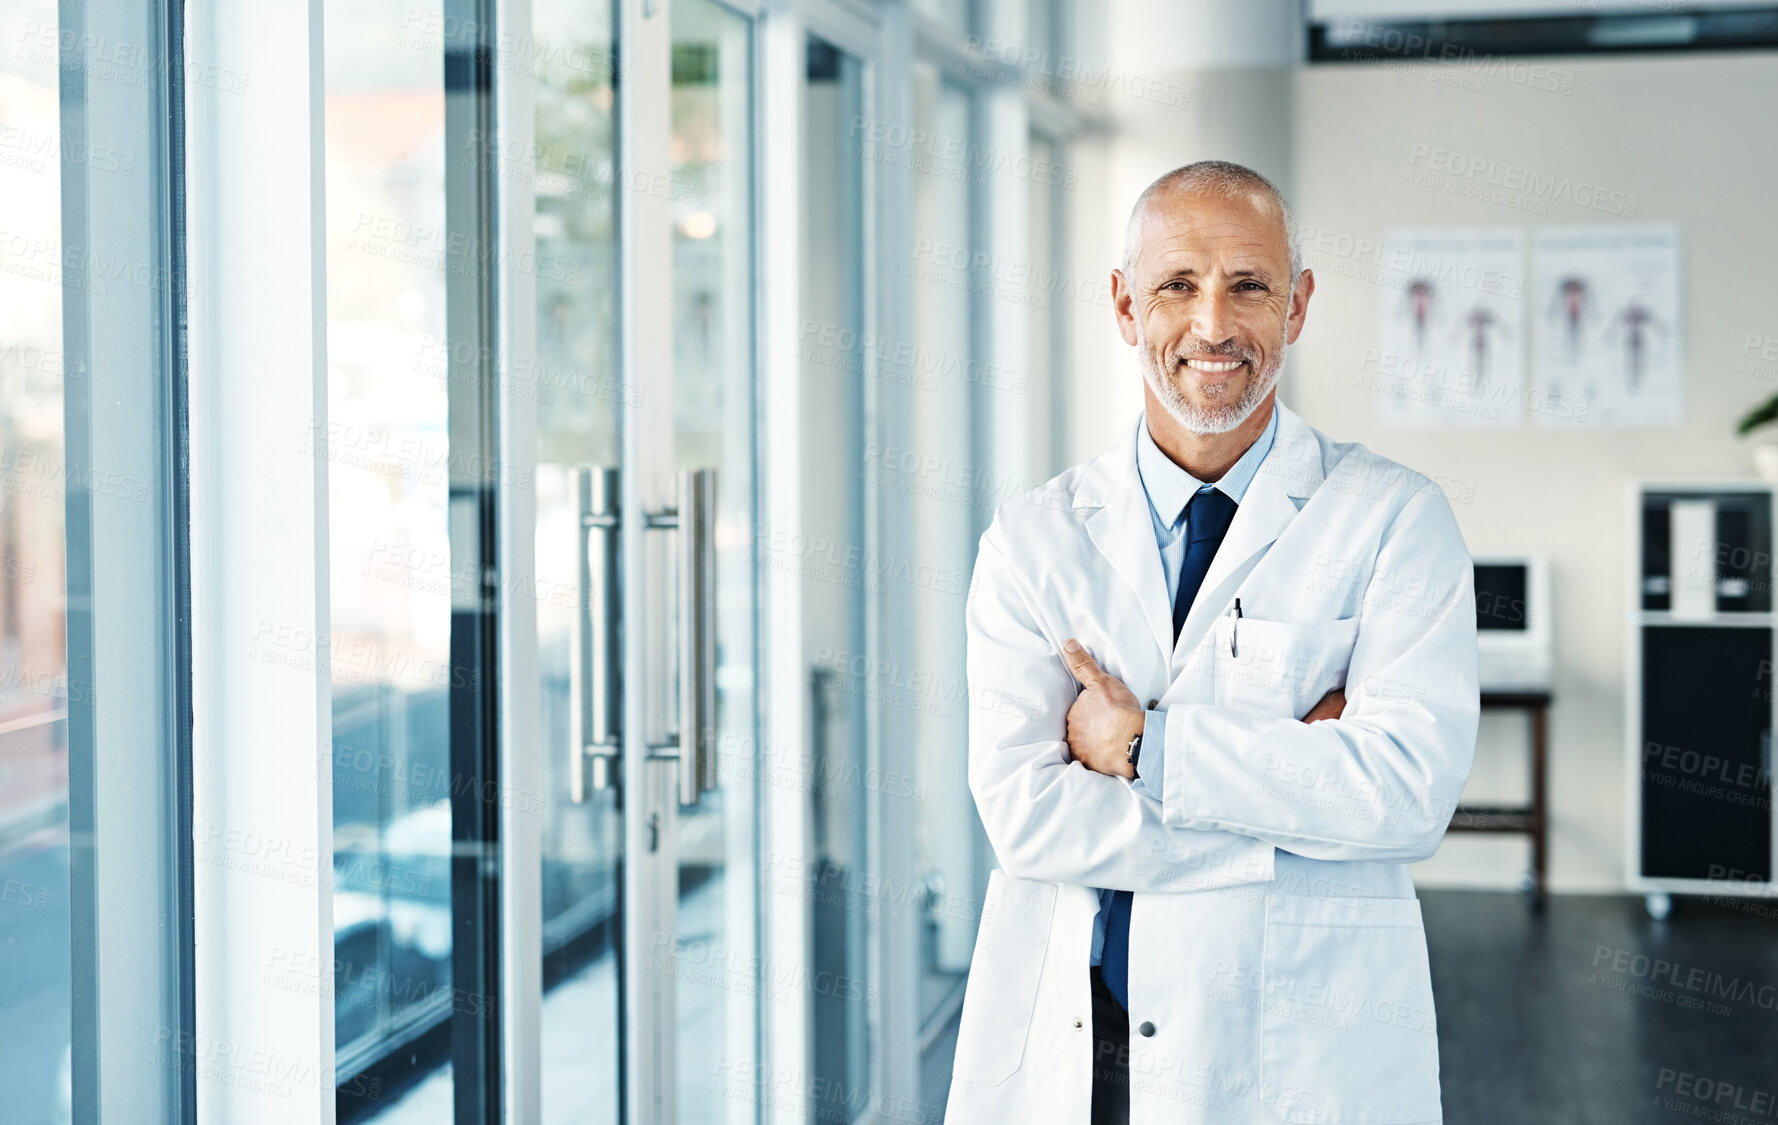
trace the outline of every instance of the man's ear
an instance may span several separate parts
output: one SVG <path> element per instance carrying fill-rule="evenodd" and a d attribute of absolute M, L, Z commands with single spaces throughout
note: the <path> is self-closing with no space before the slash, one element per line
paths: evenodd
<path fill-rule="evenodd" d="M 1111 287 L 1113 311 L 1120 334 L 1127 345 L 1136 346 L 1138 337 L 1133 305 L 1133 295 L 1128 278 L 1119 269 L 1113 269 L 1111 276 Z"/>
<path fill-rule="evenodd" d="M 1292 293 L 1291 306 L 1287 313 L 1287 344 L 1295 344 L 1302 331 L 1305 323 L 1308 304 L 1315 287 L 1313 272 L 1305 268 L 1300 275 Z"/>

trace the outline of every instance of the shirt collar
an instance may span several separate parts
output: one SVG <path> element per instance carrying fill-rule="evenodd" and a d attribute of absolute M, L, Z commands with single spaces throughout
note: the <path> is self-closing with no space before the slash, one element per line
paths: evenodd
<path fill-rule="evenodd" d="M 1153 440 L 1144 415 L 1137 442 L 1138 470 L 1155 517 L 1162 525 L 1170 527 L 1177 522 L 1186 504 L 1205 484 L 1170 459 Z M 1261 434 L 1214 486 L 1239 504 L 1273 444 L 1278 424 L 1278 411 L 1275 401 L 1267 425 Z"/>

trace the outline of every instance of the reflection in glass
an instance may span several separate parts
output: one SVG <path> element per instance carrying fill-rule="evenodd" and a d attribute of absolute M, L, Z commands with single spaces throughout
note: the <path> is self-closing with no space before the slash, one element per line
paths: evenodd
<path fill-rule="evenodd" d="M 535 583 L 545 792 L 541 838 L 543 982 L 541 1092 L 545 1123 L 616 1123 L 619 1119 L 618 986 L 619 890 L 622 826 L 614 788 L 591 791 L 575 804 L 569 786 L 571 645 L 577 636 L 576 612 L 603 612 L 611 607 L 587 604 L 578 573 L 580 521 L 577 469 L 620 465 L 617 272 L 618 268 L 613 12 L 607 0 L 534 0 L 534 152 L 528 161 L 501 160 L 504 171 L 529 183 L 534 193 L 533 231 L 538 259 L 561 263 L 535 275 L 535 408 L 537 421 Z"/>
<path fill-rule="evenodd" d="M 956 903 L 977 899 L 975 818 L 967 783 L 967 692 L 953 689 L 940 706 L 921 707 L 915 717 L 915 773 L 926 785 L 926 796 L 914 809 L 916 870 L 929 891 L 921 941 L 921 1016 L 929 1019 L 956 994 L 967 971 L 975 934 L 974 912 L 955 908 Z M 921 259 L 913 286 L 915 344 L 926 374 L 913 391 L 913 446 L 956 465 L 979 465 L 972 448 L 976 362 L 973 346 L 973 288 L 966 258 Z M 911 501 L 912 525 L 904 534 L 915 559 L 939 573 L 969 575 L 986 505 L 971 489 L 914 489 Z M 964 687 L 964 592 L 955 585 L 933 583 L 911 589 L 915 662 L 937 684 Z M 974 245 L 969 199 L 977 173 L 965 159 L 938 162 L 914 178 L 914 234 L 917 245 L 968 247 Z M 941 80 L 934 67 L 918 65 L 914 77 L 915 128 L 936 139 L 935 152 L 970 152 L 970 101 L 963 89 Z"/>
<path fill-rule="evenodd" d="M 754 873 L 754 647 L 752 542 L 753 361 L 750 25 L 746 19 L 709 0 L 676 0 L 672 7 L 671 138 L 673 201 L 674 430 L 676 468 L 717 468 L 716 717 L 717 788 L 679 815 L 679 919 L 673 961 L 652 963 L 675 972 L 679 1120 L 739 1125 L 756 1120 L 753 1099 L 721 1096 L 732 1089 L 732 1060 L 753 1057 L 757 1006 L 752 969 L 757 894 Z"/>
<path fill-rule="evenodd" d="M 376 1074 L 380 1097 L 369 1105 L 342 1106 L 342 1119 L 449 1120 L 451 1112 L 449 1018 L 452 1011 L 451 843 L 449 711 L 451 621 L 445 303 L 452 244 L 445 234 L 443 0 L 330 0 L 325 10 L 329 499 L 331 634 L 321 652 L 331 667 L 336 1035 L 339 1077 Z"/>
<path fill-rule="evenodd" d="M 1045 57 L 1039 65 L 1045 75 L 1054 78 L 1059 66 L 1053 59 L 1065 39 L 1060 33 L 1060 24 L 1067 8 L 1058 0 L 1026 0 L 1024 47 Z"/>
<path fill-rule="evenodd" d="M 959 37 L 967 35 L 974 29 L 976 0 L 914 0 L 914 9 L 921 15 L 936 21 L 948 31 Z"/>
<path fill-rule="evenodd" d="M 850 127 L 863 109 L 859 60 L 811 36 L 806 57 L 802 318 L 805 325 L 802 372 L 802 540 L 827 545 L 819 559 L 800 558 L 774 545 L 770 564 L 802 573 L 804 663 L 809 675 L 812 866 L 799 890 L 809 900 L 812 926 L 810 979 L 869 981 L 867 957 L 871 911 L 866 863 L 867 700 L 874 687 L 868 677 L 865 591 L 870 584 L 864 505 L 866 372 L 864 319 L 861 154 Z M 840 989 L 814 994 L 812 1081 L 851 1094 L 868 1090 L 870 1007 Z"/>
<path fill-rule="evenodd" d="M 0 272 L 0 1087 L 7 1120 L 63 1123 L 71 1115 L 71 995 L 68 803 L 68 768 L 63 378 L 60 181 L 57 4 L 52 0 L 8 0 L 0 18 L 0 135 L 8 139 L 8 157 L 0 162 L 0 199 L 6 200 L 4 226 L 16 234 L 29 231 L 33 249 Z"/>

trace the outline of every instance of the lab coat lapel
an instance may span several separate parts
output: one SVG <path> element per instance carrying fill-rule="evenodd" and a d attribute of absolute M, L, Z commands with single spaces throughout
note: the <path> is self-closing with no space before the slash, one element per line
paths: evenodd
<path fill-rule="evenodd" d="M 1163 658 L 1173 649 L 1172 612 L 1145 491 L 1137 470 L 1136 445 L 1139 432 L 1133 425 L 1119 444 L 1096 459 L 1076 495 L 1076 507 L 1098 506 L 1086 519 L 1086 528 L 1095 545 L 1137 595 L 1154 640 Z M 1144 424 L 1139 414 L 1136 426 Z"/>
<path fill-rule="evenodd" d="M 1324 478 L 1319 444 L 1312 429 L 1290 410 L 1279 404 L 1279 422 L 1273 445 L 1247 489 L 1181 629 L 1177 646 L 1168 646 L 1176 664 L 1182 655 L 1192 653 L 1216 616 L 1226 611 L 1242 578 L 1251 570 L 1250 564 L 1276 540 Z"/>
<path fill-rule="evenodd" d="M 1280 402 L 1278 428 L 1270 451 L 1247 489 L 1175 643 L 1172 628 L 1172 612 L 1145 491 L 1137 469 L 1136 446 L 1143 418 L 1140 414 L 1117 446 L 1095 458 L 1075 495 L 1077 508 L 1098 508 L 1085 518 L 1090 539 L 1137 595 L 1156 644 L 1176 673 L 1182 654 L 1191 654 L 1215 617 L 1227 607 L 1251 562 L 1275 541 L 1325 477 L 1316 432 Z"/>

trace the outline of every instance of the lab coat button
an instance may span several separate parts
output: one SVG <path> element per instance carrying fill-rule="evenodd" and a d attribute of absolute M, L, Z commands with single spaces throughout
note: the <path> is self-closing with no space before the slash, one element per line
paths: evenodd
<path fill-rule="evenodd" d="M 1077 1017 L 1073 1022 L 1073 1027 L 1077 1030 L 1083 1029 L 1083 1021 Z"/>
<path fill-rule="evenodd" d="M 1158 699 L 1150 699 L 1147 704 L 1147 709 L 1152 710 L 1156 708 L 1158 704 Z"/>
<path fill-rule="evenodd" d="M 1143 1021 L 1138 1028 L 1139 1033 L 1145 1037 L 1152 1037 L 1155 1033 L 1155 1027 L 1153 1023 L 1148 1021 Z"/>

